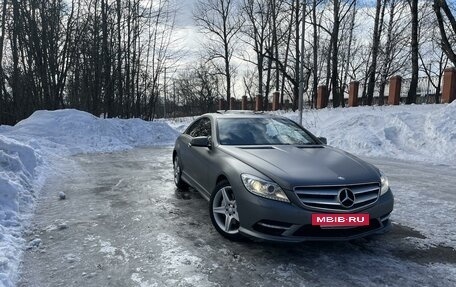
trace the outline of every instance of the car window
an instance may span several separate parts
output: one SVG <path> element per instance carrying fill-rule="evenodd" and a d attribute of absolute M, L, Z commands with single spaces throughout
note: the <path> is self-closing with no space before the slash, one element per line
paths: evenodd
<path fill-rule="evenodd" d="M 211 136 L 211 122 L 209 118 L 201 118 L 194 123 L 189 127 L 185 133 L 186 134 L 190 135 L 192 137 L 207 136 Z"/>
<path fill-rule="evenodd" d="M 218 123 L 219 143 L 225 145 L 299 145 L 318 144 L 311 135 L 291 120 L 278 118 L 234 118 L 230 119 L 219 119 Z"/>
<path fill-rule="evenodd" d="M 198 119 L 198 120 L 194 122 L 188 127 L 184 133 L 185 134 L 189 135 L 194 132 L 194 131 L 198 126 L 202 119 Z"/>

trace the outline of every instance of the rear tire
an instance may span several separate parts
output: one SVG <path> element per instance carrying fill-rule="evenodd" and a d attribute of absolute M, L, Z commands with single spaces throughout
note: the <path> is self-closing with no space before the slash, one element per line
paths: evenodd
<path fill-rule="evenodd" d="M 240 225 L 239 216 L 237 210 L 237 203 L 233 191 L 229 182 L 224 180 L 218 183 L 211 195 L 209 207 L 209 211 L 212 223 L 217 231 L 223 236 L 231 240 L 238 241 L 244 239 L 239 231 Z"/>
<path fill-rule="evenodd" d="M 175 185 L 179 188 L 177 189 L 184 190 L 182 191 L 188 190 L 189 187 L 187 183 L 182 180 L 182 170 L 180 162 L 178 155 L 175 155 L 173 160 L 174 178 Z"/>

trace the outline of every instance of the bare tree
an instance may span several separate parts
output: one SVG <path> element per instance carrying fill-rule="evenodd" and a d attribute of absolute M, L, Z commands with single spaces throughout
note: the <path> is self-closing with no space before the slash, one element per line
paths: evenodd
<path fill-rule="evenodd" d="M 5 106 L 7 93 L 5 87 L 5 80 L 3 66 L 3 54 L 4 56 L 3 50 L 5 38 L 6 28 L 7 5 L 7 1 L 4 0 L 2 4 L 1 10 L 1 14 L 0 41 L 0 123 L 7 122 L 6 111 Z"/>
<path fill-rule="evenodd" d="M 225 76 L 226 84 L 226 98 L 229 103 L 232 92 L 232 71 L 231 62 L 235 48 L 236 36 L 241 28 L 241 24 L 239 14 L 239 8 L 237 4 L 234 0 L 198 0 L 194 14 L 195 23 L 200 27 L 202 32 L 207 36 L 208 40 L 206 47 L 208 51 L 209 61 L 214 61 L 221 59 L 223 63 L 223 68 L 220 72 Z"/>
<path fill-rule="evenodd" d="M 373 101 L 373 97 L 376 79 L 377 67 L 378 56 L 381 36 L 384 16 L 386 4 L 386 0 L 377 0 L 375 17 L 374 22 L 374 26 L 372 46 L 372 59 L 371 64 L 369 68 L 368 75 L 367 100 L 367 105 L 372 105 Z"/>
<path fill-rule="evenodd" d="M 177 98 L 181 99 L 182 103 L 174 103 L 174 105 L 183 105 L 186 110 L 178 110 L 178 114 L 183 115 L 197 115 L 209 112 L 214 112 L 216 109 L 217 99 L 219 98 L 218 89 L 219 82 L 218 78 L 219 76 L 216 70 L 211 69 L 206 63 L 198 63 L 197 64 L 186 67 L 186 69 L 177 74 L 177 78 L 175 84 L 175 91 Z M 167 103 L 172 107 L 173 103 Z M 179 106 L 175 107 L 179 109 Z"/>
<path fill-rule="evenodd" d="M 434 102 L 438 104 L 440 100 L 439 98 L 441 91 L 441 86 L 444 70 L 447 65 L 449 60 L 446 54 L 442 48 L 442 42 L 439 27 L 438 20 L 435 16 L 435 13 L 431 7 L 432 3 L 428 3 L 420 10 L 424 12 L 423 21 L 420 21 L 420 43 L 419 56 L 421 69 L 426 75 L 428 82 L 428 95 L 433 93 L 431 91 L 431 85 L 434 90 Z"/>
<path fill-rule="evenodd" d="M 417 91 L 418 80 L 419 66 L 419 60 L 418 56 L 419 52 L 418 33 L 419 35 L 418 28 L 418 0 L 409 0 L 410 9 L 411 13 L 411 59 L 412 69 L 410 86 L 407 97 L 406 104 L 416 103 Z"/>
<path fill-rule="evenodd" d="M 341 73 L 340 82 L 342 86 L 341 89 L 341 105 L 344 106 L 345 104 L 344 91 L 348 85 L 347 80 L 349 76 L 350 63 L 353 61 L 353 57 L 355 54 L 356 49 L 353 49 L 355 38 L 354 36 L 357 12 L 356 7 L 357 9 L 357 1 L 355 0 L 351 10 L 349 14 L 350 14 L 350 19 L 345 23 L 343 30 L 348 30 L 348 39 L 343 39 L 340 41 L 346 45 L 343 50 L 341 54 L 342 58 L 341 63 L 342 67 L 341 68 Z"/>
<path fill-rule="evenodd" d="M 312 0 L 312 20 L 313 34 L 312 51 L 313 59 L 312 74 L 313 75 L 312 82 L 312 107 L 316 107 L 317 93 L 319 77 L 318 76 L 318 60 L 319 38 L 319 26 L 317 22 L 317 7 L 318 3 L 316 2 L 319 0 Z"/>
<path fill-rule="evenodd" d="M 454 66 L 456 66 L 456 50 L 454 46 L 456 35 L 456 21 L 455 17 L 446 0 L 434 0 L 434 4 L 433 7 L 437 18 L 438 26 L 440 31 L 441 37 L 441 42 L 442 48 L 445 53 Z"/>
<path fill-rule="evenodd" d="M 253 49 L 256 57 L 253 61 L 249 59 L 249 53 L 244 53 L 243 59 L 248 62 L 256 66 L 258 83 L 258 94 L 263 96 L 264 90 L 264 80 L 263 71 L 265 70 L 264 63 L 266 52 L 268 45 L 267 40 L 270 39 L 271 31 L 268 29 L 271 18 L 272 7 L 270 5 L 271 1 L 265 0 L 244 0 L 242 7 L 242 15 L 244 24 L 241 30 L 245 44 Z"/>
<path fill-rule="evenodd" d="M 407 8 L 401 1 L 395 0 L 389 0 L 388 7 L 388 19 L 385 24 L 386 32 L 384 43 L 380 45 L 379 66 L 379 105 L 384 105 L 384 99 L 385 87 L 389 78 L 397 73 L 404 72 L 409 55 L 409 51 L 404 51 L 403 47 L 407 46 L 409 39 L 407 32 L 409 25 L 409 21 L 400 21 L 402 18 L 403 20 L 408 13 Z"/>

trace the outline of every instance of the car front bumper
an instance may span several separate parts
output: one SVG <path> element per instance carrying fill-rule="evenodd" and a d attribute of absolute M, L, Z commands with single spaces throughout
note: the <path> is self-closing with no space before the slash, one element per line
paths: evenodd
<path fill-rule="evenodd" d="M 372 234 L 383 233 L 391 229 L 391 223 L 389 216 L 393 209 L 394 201 L 393 194 L 390 190 L 379 198 L 375 204 L 365 209 L 355 212 L 358 213 L 368 213 L 370 217 L 370 222 L 369 226 L 348 227 L 340 228 L 322 228 L 318 226 L 312 226 L 312 214 L 326 212 L 313 211 L 291 203 L 286 203 L 263 198 L 252 194 L 244 190 L 236 195 L 238 202 L 238 210 L 241 224 L 240 231 L 244 235 L 258 239 L 270 241 L 292 242 L 313 241 L 332 241 L 349 240 L 364 237 Z"/>

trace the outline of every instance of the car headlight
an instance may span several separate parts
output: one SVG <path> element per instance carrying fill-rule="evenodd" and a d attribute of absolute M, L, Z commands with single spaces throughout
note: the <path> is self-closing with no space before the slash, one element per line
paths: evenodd
<path fill-rule="evenodd" d="M 380 170 L 381 178 L 380 176 L 381 184 L 381 194 L 379 195 L 382 195 L 386 193 L 388 191 L 389 187 L 389 183 L 388 179 L 385 174 L 381 171 Z"/>
<path fill-rule="evenodd" d="M 247 190 L 256 195 L 261 196 L 266 198 L 280 201 L 285 202 L 290 202 L 288 198 L 280 186 L 273 182 L 262 179 L 252 175 L 246 174 L 241 174 L 241 178 L 243 183 Z"/>

